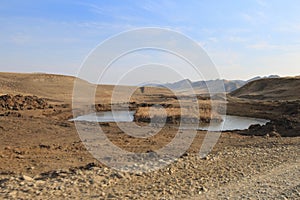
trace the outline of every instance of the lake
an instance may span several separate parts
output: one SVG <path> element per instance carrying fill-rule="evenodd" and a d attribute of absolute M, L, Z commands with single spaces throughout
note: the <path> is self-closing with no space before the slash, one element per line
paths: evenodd
<path fill-rule="evenodd" d="M 224 116 L 222 116 L 223 121 L 220 123 L 200 124 L 199 126 L 199 130 L 219 131 L 221 130 L 225 131 L 238 130 L 242 130 L 247 129 L 252 125 L 257 125 L 255 124 L 264 125 L 270 120 L 256 118 L 244 117 L 228 115 Z"/>
<path fill-rule="evenodd" d="M 247 129 L 252 125 L 258 124 L 261 125 L 265 125 L 269 120 L 262 119 L 256 118 L 243 117 L 237 116 L 226 115 L 222 116 L 223 120 L 223 121 L 219 123 L 201 124 L 199 126 L 198 130 L 220 131 L 221 130 L 225 131 L 226 129 L 227 131 L 234 130 L 242 130 Z M 114 111 L 115 117 L 111 111 L 107 111 L 105 112 L 101 112 L 93 113 L 81 116 L 76 117 L 78 118 L 72 119 L 72 121 L 80 121 L 101 122 L 132 122 L 134 118 L 133 116 L 135 112 L 135 111 Z M 189 127 L 183 127 L 183 129 L 189 129 Z"/>
<path fill-rule="evenodd" d="M 82 121 L 99 122 L 132 122 L 134 118 L 133 116 L 135 112 L 136 111 L 114 111 L 115 115 L 115 117 L 111 111 L 106 111 L 104 112 L 97 112 L 95 117 L 95 113 L 87 114 L 88 115 L 79 116 L 74 119 L 71 120 L 74 121 Z"/>

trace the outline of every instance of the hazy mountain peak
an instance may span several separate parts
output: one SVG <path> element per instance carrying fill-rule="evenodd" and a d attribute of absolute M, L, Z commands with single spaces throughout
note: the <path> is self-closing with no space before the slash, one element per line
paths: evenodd
<path fill-rule="evenodd" d="M 191 88 L 191 87 L 198 93 L 206 93 L 208 92 L 208 88 L 213 91 L 220 92 L 223 90 L 220 86 L 221 81 L 224 85 L 225 92 L 231 92 L 243 86 L 247 83 L 253 81 L 261 79 L 270 78 L 281 78 L 277 75 L 272 75 L 268 76 L 263 76 L 265 77 L 258 76 L 248 80 L 233 80 L 219 79 L 211 80 L 203 81 L 205 80 L 199 81 L 195 81 L 193 82 L 189 79 L 184 79 L 176 82 L 163 84 L 148 84 L 144 86 L 163 87 L 167 87 L 174 90 L 180 90 L 178 91 L 188 92 Z"/>

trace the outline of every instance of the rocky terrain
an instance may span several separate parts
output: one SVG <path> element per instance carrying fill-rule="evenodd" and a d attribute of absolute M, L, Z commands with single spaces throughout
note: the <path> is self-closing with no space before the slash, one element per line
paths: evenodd
<path fill-rule="evenodd" d="M 4 95 L 0 96 L 0 109 L 3 110 L 16 110 L 14 111 L 23 110 L 41 109 L 45 109 L 48 105 L 46 100 L 35 96 L 12 95 L 6 94 L 8 95 Z"/>
<path fill-rule="evenodd" d="M 248 130 L 228 132 L 223 132 L 210 154 L 202 159 L 198 154 L 206 134 L 206 131 L 197 131 L 194 140 L 185 153 L 174 162 L 169 164 L 167 159 L 163 158 L 158 161 L 167 165 L 156 170 L 143 173 L 133 170 L 144 167 L 137 163 L 132 170 L 119 171 L 105 165 L 94 158 L 89 152 L 89 146 L 85 146 L 78 134 L 73 121 L 69 121 L 73 116 L 70 96 L 73 91 L 69 91 L 73 78 L 53 75 L 25 74 L 5 74 L 0 74 L 1 93 L 0 102 L 0 199 L 300 199 L 300 166 L 299 107 L 298 96 L 293 97 L 285 92 L 281 92 L 289 99 L 285 99 L 278 94 L 276 101 L 266 98 L 259 99 L 249 98 L 240 92 L 236 97 L 233 93 L 228 96 L 228 112 L 232 114 L 270 119 L 272 121 L 266 126 L 260 127 L 254 126 Z M 124 133 L 117 123 L 98 123 L 109 140 L 119 147 L 129 152 L 140 153 L 150 153 L 155 156 L 155 152 L 170 143 L 178 131 L 178 127 L 169 125 L 164 126 L 157 134 L 151 134 L 146 138 L 138 138 Z M 176 100 L 171 93 L 162 89 L 147 88 L 143 93 L 139 90 L 131 100 L 131 108 L 135 109 L 139 106 L 150 106 L 160 101 L 162 105 L 168 105 Z M 109 99 L 113 86 L 101 86 L 98 90 L 97 96 Z M 96 104 L 95 110 L 109 110 L 111 104 L 102 102 Z M 141 122 L 122 123 L 125 127 L 136 123 L 145 130 L 148 124 Z M 137 132 L 133 127 L 130 132 Z M 22 80 L 28 81 L 22 85 Z M 284 89 L 288 90 L 287 84 Z M 65 83 L 63 87 L 58 86 Z"/>
<path fill-rule="evenodd" d="M 64 161 L 49 157 L 46 162 L 60 164 L 51 170 L 41 173 L 29 173 L 34 167 L 20 173 L 2 173 L 0 184 L 1 188 L 0 197 L 7 199 L 32 199 L 36 198 L 61 199 L 232 199 L 300 199 L 299 187 L 300 183 L 298 178 L 300 174 L 299 164 L 299 138 L 285 138 L 239 137 L 230 133 L 224 133 L 221 139 L 212 154 L 205 159 L 201 159 L 195 152 L 188 153 L 169 166 L 153 172 L 139 174 L 117 171 L 94 162 L 77 167 L 67 168 L 65 162 L 71 156 L 62 157 Z M 51 146 L 47 151 L 54 151 L 51 153 L 60 156 Z"/>
<path fill-rule="evenodd" d="M 233 115 L 241 115 L 251 117 L 257 117 L 272 120 L 267 125 L 262 127 L 258 126 L 252 126 L 249 130 L 241 132 L 242 134 L 253 135 L 266 135 L 270 134 L 280 136 L 300 136 L 300 98 L 299 93 L 294 92 L 300 90 L 300 81 L 299 77 L 288 77 L 286 78 L 262 79 L 248 83 L 243 87 L 233 92 L 228 95 L 227 113 Z"/>

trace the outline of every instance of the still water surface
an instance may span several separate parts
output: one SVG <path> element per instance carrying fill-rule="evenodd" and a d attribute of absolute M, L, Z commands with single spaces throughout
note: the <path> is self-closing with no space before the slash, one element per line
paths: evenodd
<path fill-rule="evenodd" d="M 250 125 L 252 125 L 256 124 L 263 125 L 270 121 L 268 120 L 256 118 L 243 117 L 227 115 L 228 116 L 222 116 L 223 120 L 222 122 L 218 123 L 204 124 L 200 124 L 198 129 L 201 130 L 219 131 L 222 130 L 241 130 L 248 129 Z M 134 118 L 133 116 L 135 112 L 136 111 L 114 111 L 114 115 L 111 111 L 106 111 L 108 112 L 100 112 L 96 113 L 96 116 L 94 113 L 77 117 L 77 118 L 73 119 L 73 121 L 80 121 L 101 122 L 132 122 Z M 188 127 L 184 127 L 184 129 L 188 129 Z"/>

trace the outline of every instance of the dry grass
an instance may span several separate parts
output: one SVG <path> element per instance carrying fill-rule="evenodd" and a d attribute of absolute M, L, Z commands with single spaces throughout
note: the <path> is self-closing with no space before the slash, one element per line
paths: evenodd
<path fill-rule="evenodd" d="M 209 108 L 202 108 L 198 109 L 195 107 L 182 107 L 184 108 L 177 107 L 173 108 L 151 107 L 139 107 L 136 112 L 135 115 L 135 120 L 138 121 L 150 121 L 150 119 L 167 119 L 168 122 L 175 121 L 182 119 L 190 120 L 194 119 L 195 120 L 200 119 L 201 122 L 209 122 L 212 120 L 220 121 L 221 119 L 220 115 L 216 113 L 212 113 L 211 109 Z"/>

